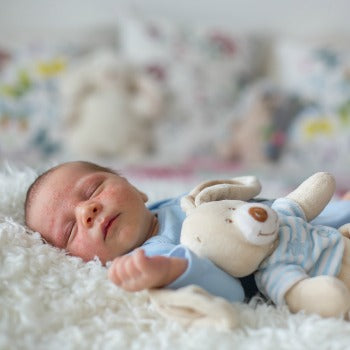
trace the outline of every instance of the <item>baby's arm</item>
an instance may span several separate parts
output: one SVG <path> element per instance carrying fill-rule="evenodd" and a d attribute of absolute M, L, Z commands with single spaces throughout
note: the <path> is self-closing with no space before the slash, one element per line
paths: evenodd
<path fill-rule="evenodd" d="M 187 260 L 182 258 L 158 256 L 147 257 L 142 249 L 138 249 L 133 255 L 127 255 L 115 258 L 110 267 L 108 273 L 109 279 L 122 288 L 128 291 L 137 291 L 149 288 L 153 288 L 162 287 L 172 282 L 182 274 L 183 274 L 187 267 Z"/>

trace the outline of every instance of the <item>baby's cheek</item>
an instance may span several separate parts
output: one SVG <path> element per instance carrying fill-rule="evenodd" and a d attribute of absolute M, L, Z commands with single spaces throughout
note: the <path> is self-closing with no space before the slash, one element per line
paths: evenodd
<path fill-rule="evenodd" d="M 122 186 L 117 186 L 119 187 L 111 188 L 106 190 L 105 194 L 107 198 L 112 200 L 117 204 L 124 204 L 125 202 L 129 202 L 134 195 L 135 195 L 133 191 L 129 189 Z"/>
<path fill-rule="evenodd" d="M 123 194 L 124 190 L 122 185 L 118 184 L 119 185 L 111 185 L 105 188 L 102 194 L 106 196 L 111 196 L 115 197 Z"/>
<path fill-rule="evenodd" d="M 76 256 L 81 258 L 85 261 L 87 261 L 91 260 L 95 256 L 97 252 L 95 252 L 96 248 L 96 247 L 86 240 L 83 240 L 82 237 L 76 237 L 76 238 L 73 243 L 69 248 L 68 250 L 71 255 Z"/>

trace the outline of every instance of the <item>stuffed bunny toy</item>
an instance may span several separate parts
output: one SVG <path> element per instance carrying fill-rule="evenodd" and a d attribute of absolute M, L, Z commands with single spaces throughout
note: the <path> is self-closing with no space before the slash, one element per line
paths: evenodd
<path fill-rule="evenodd" d="M 345 316 L 350 308 L 350 255 L 349 224 L 343 226 L 338 230 L 329 227 L 313 225 L 309 222 L 318 215 L 333 196 L 335 188 L 335 181 L 331 173 L 319 172 L 310 177 L 286 197 L 275 200 L 271 207 L 251 199 L 262 190 L 259 181 L 254 177 L 243 177 L 230 181 L 203 183 L 182 199 L 182 206 L 187 215 L 182 227 L 181 242 L 198 255 L 209 258 L 218 266 L 235 277 L 241 277 L 254 273 L 257 285 L 260 291 L 277 305 L 286 304 L 292 312 L 304 311 L 308 313 L 316 313 L 324 317 Z"/>
<path fill-rule="evenodd" d="M 78 156 L 111 157 L 119 157 L 124 159 L 137 160 L 152 153 L 154 149 L 154 127 L 161 116 L 164 103 L 163 92 L 157 81 L 138 67 L 130 65 L 125 59 L 110 51 L 98 51 L 93 54 L 81 59 L 77 65 L 72 67 L 63 77 L 60 86 L 63 108 L 62 112 L 65 126 L 65 144 L 68 152 Z"/>
<path fill-rule="evenodd" d="M 261 192 L 261 186 L 258 180 L 252 176 L 239 177 L 229 180 L 203 182 L 182 199 L 182 207 L 187 215 L 182 227 L 181 242 L 198 255 L 209 258 L 218 266 L 235 277 L 241 277 L 254 273 L 259 290 L 278 305 L 286 304 L 292 312 L 304 311 L 308 313 L 316 313 L 324 317 L 343 316 L 348 317 L 350 306 L 350 224 L 346 224 L 337 230 L 329 227 L 311 225 L 310 221 L 318 215 L 330 200 L 335 190 L 335 182 L 333 176 L 328 173 L 321 172 L 315 174 L 302 183 L 299 187 L 284 198 L 277 199 L 270 207 L 253 198 Z M 153 304 L 161 314 L 185 325 L 198 326 L 206 325 L 222 330 L 230 330 L 239 324 L 239 316 L 234 305 L 221 298 L 215 297 L 195 286 L 188 286 L 178 290 L 150 289 L 150 297 Z"/>

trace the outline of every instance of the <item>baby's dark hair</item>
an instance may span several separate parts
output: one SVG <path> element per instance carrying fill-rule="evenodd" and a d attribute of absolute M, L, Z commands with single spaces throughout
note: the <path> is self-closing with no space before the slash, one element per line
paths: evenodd
<path fill-rule="evenodd" d="M 27 219 L 28 211 L 31 205 L 32 201 L 41 185 L 48 175 L 49 176 L 53 172 L 63 166 L 72 163 L 79 163 L 87 168 L 92 170 L 106 172 L 114 174 L 119 175 L 117 172 L 112 169 L 107 167 L 101 166 L 95 163 L 86 161 L 76 161 L 72 162 L 68 162 L 60 164 L 51 168 L 39 175 L 29 187 L 27 191 L 24 205 L 25 223 L 27 226 Z"/>

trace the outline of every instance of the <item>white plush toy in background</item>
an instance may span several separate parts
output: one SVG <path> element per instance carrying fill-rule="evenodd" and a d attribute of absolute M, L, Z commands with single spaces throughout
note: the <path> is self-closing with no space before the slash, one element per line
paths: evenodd
<path fill-rule="evenodd" d="M 151 152 L 153 145 L 153 134 L 152 127 L 161 114 L 164 100 L 162 90 L 156 81 L 145 73 L 127 63 L 114 52 L 106 51 L 100 51 L 84 59 L 75 67 L 71 68 L 62 80 L 61 88 L 63 109 L 63 116 L 66 128 L 65 141 L 68 152 L 83 156 L 118 156 L 129 159 L 142 156 Z"/>
<path fill-rule="evenodd" d="M 260 193 L 260 186 L 255 177 L 242 177 L 224 184 L 212 182 L 202 184 L 192 191 L 188 196 L 184 197 L 182 203 L 187 215 L 182 228 L 181 242 L 197 254 L 208 258 L 225 271 L 236 277 L 241 277 L 254 273 L 259 290 L 276 304 L 280 305 L 286 303 L 292 312 L 304 311 L 308 313 L 316 313 L 326 317 L 346 315 L 350 308 L 350 254 L 349 223 L 338 230 L 329 227 L 312 225 L 308 222 L 318 215 L 330 200 L 335 190 L 335 182 L 332 174 L 319 172 L 315 174 L 302 183 L 298 188 L 284 198 L 277 199 L 270 208 L 262 203 L 245 201 Z"/>

